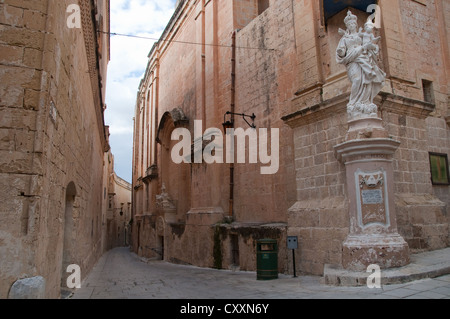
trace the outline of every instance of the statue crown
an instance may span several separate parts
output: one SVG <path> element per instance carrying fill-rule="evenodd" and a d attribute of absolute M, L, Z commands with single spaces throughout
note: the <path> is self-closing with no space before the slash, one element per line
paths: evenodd
<path fill-rule="evenodd" d="M 347 24 L 350 22 L 357 22 L 357 16 L 356 16 L 349 10 L 347 14 L 347 16 L 344 21 L 346 25 Z"/>

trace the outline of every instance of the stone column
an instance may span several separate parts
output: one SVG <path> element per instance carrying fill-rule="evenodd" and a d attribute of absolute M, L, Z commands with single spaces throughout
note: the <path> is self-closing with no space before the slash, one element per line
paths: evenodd
<path fill-rule="evenodd" d="M 401 143 L 389 138 L 387 132 L 382 126 L 382 120 L 378 118 L 362 119 L 349 122 L 349 131 L 345 142 L 335 147 L 335 152 L 338 159 L 346 165 L 347 191 L 349 202 L 349 209 L 350 227 L 349 234 L 343 245 L 343 251 L 342 262 L 345 269 L 360 271 L 366 270 L 368 265 L 377 264 L 383 269 L 403 266 L 409 264 L 409 249 L 407 244 L 398 233 L 397 228 L 394 198 L 393 155 Z"/>
<path fill-rule="evenodd" d="M 336 51 L 336 59 L 338 63 L 345 65 L 352 85 L 350 100 L 347 106 L 349 128 L 347 133 L 345 142 L 335 147 L 336 157 L 346 165 L 346 177 L 347 193 L 349 200 L 349 209 L 350 225 L 349 234 L 343 245 L 343 251 L 342 262 L 345 269 L 360 271 L 366 270 L 369 265 L 376 264 L 382 268 L 390 268 L 403 266 L 409 263 L 409 249 L 407 244 L 398 233 L 395 214 L 394 191 L 393 155 L 401 143 L 391 140 L 378 115 L 378 108 L 373 99 L 378 95 L 385 83 L 386 75 L 378 66 L 375 58 L 379 52 L 378 39 L 374 34 L 375 25 L 372 20 L 368 19 L 364 26 L 364 33 L 358 27 L 357 17 L 349 11 L 344 21 L 348 30 L 339 30 L 342 38 Z"/>

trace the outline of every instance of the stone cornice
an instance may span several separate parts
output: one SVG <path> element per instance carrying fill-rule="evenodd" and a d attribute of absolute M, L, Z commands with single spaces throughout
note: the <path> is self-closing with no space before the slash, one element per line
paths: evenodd
<path fill-rule="evenodd" d="M 99 132 L 103 147 L 105 152 L 109 150 L 109 146 L 107 142 L 105 128 L 104 130 L 105 125 L 103 113 L 104 113 L 102 92 L 101 89 L 101 77 L 99 71 L 99 58 L 97 48 L 98 43 L 94 10 L 95 10 L 95 5 L 92 0 L 79 0 L 81 14 L 82 28 L 86 52 L 88 68 L 91 84 Z"/>
<path fill-rule="evenodd" d="M 132 189 L 132 185 L 123 179 L 121 178 L 114 172 L 114 180 L 115 184 L 125 189 L 130 190 Z"/>
<path fill-rule="evenodd" d="M 385 111 L 402 115 L 406 115 L 418 118 L 424 119 L 428 117 L 431 113 L 435 111 L 436 106 L 434 104 L 397 95 L 383 92 L 379 94 L 375 103 L 380 106 L 378 110 L 382 112 Z M 381 97 L 381 103 L 378 102 Z"/>
<path fill-rule="evenodd" d="M 346 112 L 346 108 L 349 98 L 349 94 L 344 94 L 328 100 L 310 107 L 307 107 L 288 115 L 281 117 L 283 121 L 292 128 L 298 127 L 298 126 L 310 124 L 328 117 L 335 113 Z"/>
<path fill-rule="evenodd" d="M 282 118 L 283 121 L 292 128 L 313 123 L 328 117 L 333 116 L 338 113 L 346 112 L 346 111 L 350 93 L 346 93 L 331 99 L 327 100 L 315 105 L 301 109 Z M 423 119 L 427 118 L 435 109 L 435 105 L 430 103 L 388 93 L 381 92 L 376 98 L 375 102 L 379 107 L 379 111 L 393 113 L 410 116 Z M 295 103 L 296 98 L 294 98 L 291 103 Z"/>
<path fill-rule="evenodd" d="M 390 160 L 395 152 L 399 148 L 400 142 L 391 139 L 377 138 L 375 139 L 365 139 L 353 140 L 340 144 L 335 147 L 335 155 L 337 159 L 341 162 L 346 163 L 352 161 L 359 160 L 363 160 L 367 158 L 373 160 L 377 158 L 380 160 L 384 159 L 386 160 Z"/>

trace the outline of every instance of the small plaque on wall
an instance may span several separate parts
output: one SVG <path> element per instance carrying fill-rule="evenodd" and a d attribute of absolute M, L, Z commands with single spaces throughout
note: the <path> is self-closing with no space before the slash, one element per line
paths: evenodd
<path fill-rule="evenodd" d="M 363 190 L 362 193 L 362 201 L 363 205 L 368 205 L 383 204 L 383 197 L 382 190 L 380 189 L 377 189 L 373 190 Z"/>
<path fill-rule="evenodd" d="M 373 224 L 376 224 L 384 226 L 389 226 L 389 208 L 387 201 L 386 175 L 383 170 L 372 172 L 366 172 L 359 170 L 355 173 L 356 189 L 356 195 L 358 214 L 358 222 L 360 226 L 364 228 Z"/>

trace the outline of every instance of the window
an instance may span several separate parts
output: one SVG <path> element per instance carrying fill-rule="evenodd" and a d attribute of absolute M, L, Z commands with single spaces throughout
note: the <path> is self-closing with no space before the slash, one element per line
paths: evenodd
<path fill-rule="evenodd" d="M 430 166 L 432 182 L 433 185 L 450 185 L 449 167 L 447 154 L 431 153 L 429 154 L 430 160 Z"/>
<path fill-rule="evenodd" d="M 422 79 L 422 85 L 424 97 L 424 100 L 425 102 L 434 104 L 434 97 L 433 86 L 433 82 L 426 80 Z"/>
<path fill-rule="evenodd" d="M 265 10 L 269 8 L 270 5 L 269 0 L 258 0 L 258 14 L 262 14 Z"/>
<path fill-rule="evenodd" d="M 108 204 L 110 210 L 111 209 L 113 208 L 113 197 L 111 196 L 109 196 L 109 206 Z"/>

